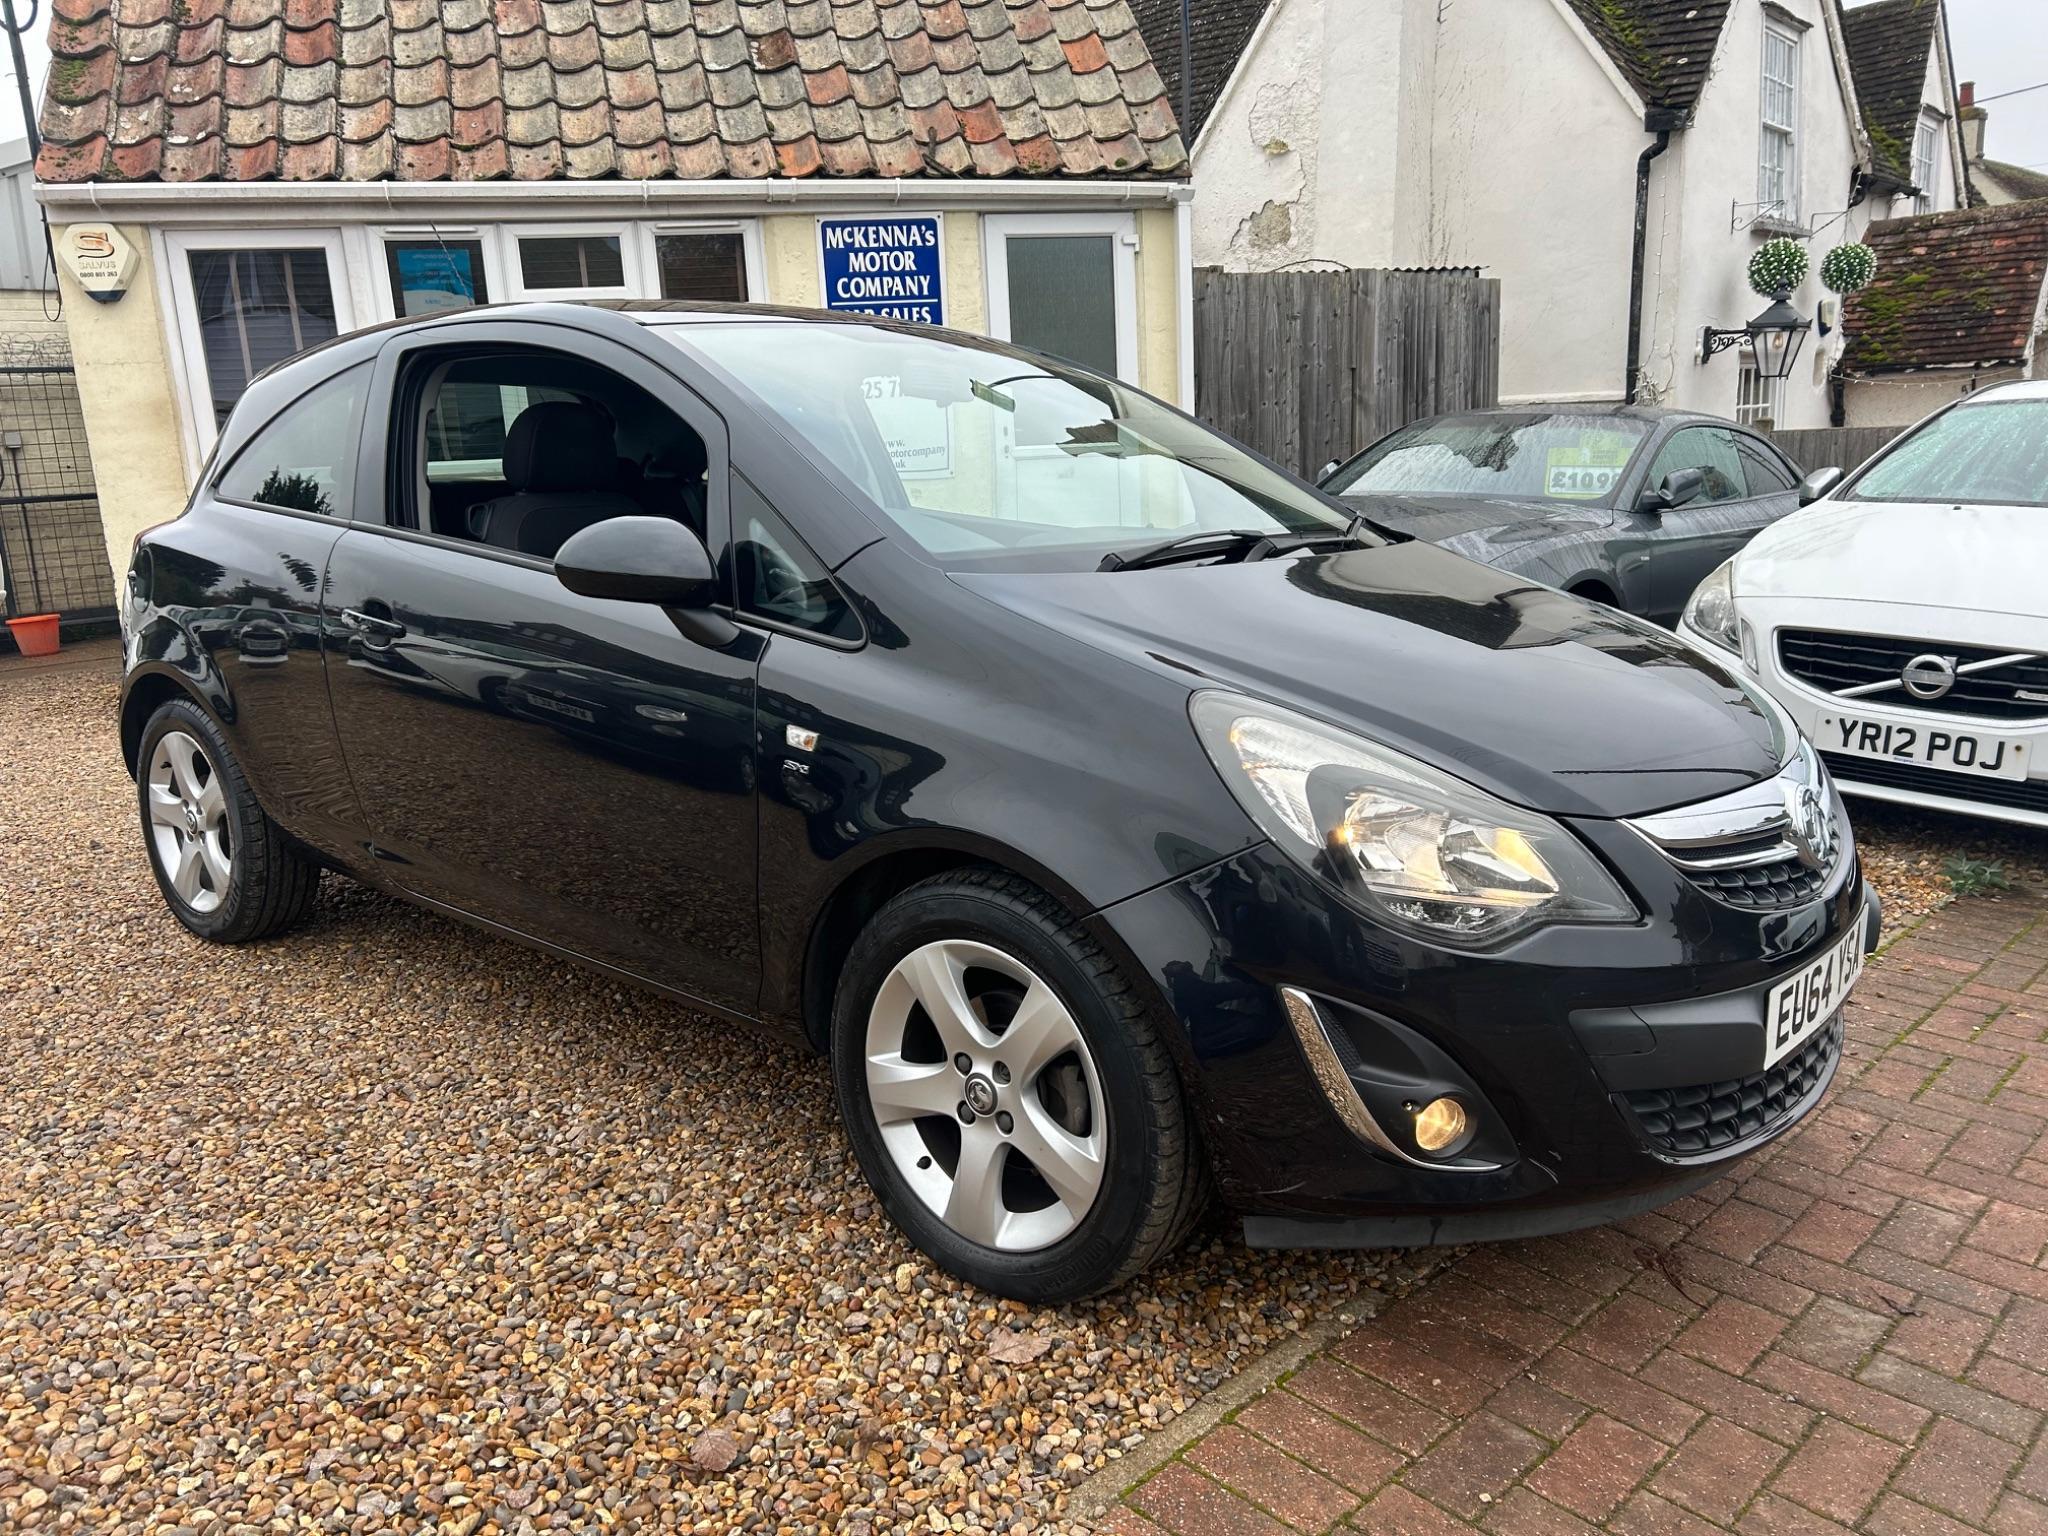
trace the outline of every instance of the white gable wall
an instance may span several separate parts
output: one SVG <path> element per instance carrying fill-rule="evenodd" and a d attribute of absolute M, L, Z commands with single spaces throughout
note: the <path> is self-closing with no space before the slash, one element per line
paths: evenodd
<path fill-rule="evenodd" d="M 1651 143 L 1638 103 L 1598 47 L 1554 0 L 1277 0 L 1211 118 L 1195 151 L 1194 255 L 1197 263 L 1252 271 L 1304 265 L 1389 266 L 1477 265 L 1502 281 L 1502 399 L 1619 399 L 1624 389 L 1636 156 Z M 1733 5 L 1693 122 L 1652 167 L 1642 342 L 1643 400 L 1731 415 L 1736 409 L 1740 353 L 1697 361 L 1702 327 L 1738 328 L 1766 305 L 1747 287 L 1747 263 L 1769 231 L 1749 228 L 1756 210 L 1764 9 L 1758 0 Z M 1781 10 L 1802 21 L 1799 162 L 1801 219 L 1826 225 L 1808 245 L 1814 270 L 1793 301 L 1810 314 L 1832 300 L 1817 280 L 1821 255 L 1893 210 L 1888 197 L 1845 212 L 1861 143 L 1844 96 L 1837 49 L 1821 0 L 1782 0 Z M 1782 398 L 1779 426 L 1825 426 L 1831 414 L 1826 374 L 1843 341 L 1839 331 L 1810 335 Z M 1927 99 L 1942 102 L 1947 89 L 1931 56 Z M 1955 206 L 1952 156 L 1936 206 Z"/>
<path fill-rule="evenodd" d="M 1478 265 L 1502 281 L 1501 398 L 1619 399 L 1624 389 L 1627 299 L 1635 197 L 1635 155 L 1651 141 L 1640 129 L 1640 111 L 1560 12 L 1544 0 L 1464 0 L 1445 8 L 1436 51 L 1435 84 L 1424 216 L 1405 224 L 1404 265 Z"/>

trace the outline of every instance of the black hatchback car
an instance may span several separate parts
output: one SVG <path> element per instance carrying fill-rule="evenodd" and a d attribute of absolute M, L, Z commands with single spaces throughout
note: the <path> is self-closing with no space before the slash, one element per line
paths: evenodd
<path fill-rule="evenodd" d="M 1256 1245 L 1421 1243 L 1562 1230 L 1644 1209 L 1699 1184 L 1797 1121 L 1825 1090 L 1841 1051 L 1841 1007 L 1876 921 L 1835 790 L 1784 714 L 1710 657 L 1629 617 L 1359 522 L 1344 505 L 1127 386 L 993 341 L 845 317 L 662 306 L 477 310 L 345 337 L 260 378 L 239 403 L 185 515 L 138 538 L 127 583 L 121 733 L 148 853 L 171 911 L 201 937 L 232 943 L 276 934 L 307 911 L 321 867 L 828 1053 L 850 1143 L 892 1218 L 940 1264 L 996 1292 L 1038 1300 L 1074 1297 L 1128 1278 L 1177 1242 L 1218 1189 Z"/>
<path fill-rule="evenodd" d="M 1730 421 L 1696 413 L 1641 406 L 1572 404 L 1502 408 L 1435 417 L 1400 428 L 1343 463 L 1326 466 L 1320 485 L 1378 523 L 1517 574 L 1672 626 L 1699 583 L 1761 530 L 1820 493 L 1802 490 L 1799 471 L 1767 438 Z"/>

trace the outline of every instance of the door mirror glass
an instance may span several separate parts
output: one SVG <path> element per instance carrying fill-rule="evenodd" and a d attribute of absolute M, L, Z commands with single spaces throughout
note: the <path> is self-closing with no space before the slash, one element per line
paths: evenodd
<path fill-rule="evenodd" d="M 555 553 L 554 570 L 562 585 L 581 596 L 648 603 L 686 611 L 710 608 L 720 596 L 716 573 L 704 544 L 694 531 L 672 519 L 648 516 L 619 516 L 597 522 L 570 536 Z"/>
<path fill-rule="evenodd" d="M 1809 505 L 1827 496 L 1844 479 L 1844 471 L 1838 467 L 1831 466 L 1815 470 L 1801 481 L 1798 488 L 1798 499 L 1801 506 Z"/>
<path fill-rule="evenodd" d="M 1657 485 L 1646 490 L 1640 499 L 1639 509 L 1646 512 L 1661 512 L 1681 506 L 1699 497 L 1706 485 L 1706 475 L 1700 468 L 1683 468 L 1670 472 Z"/>

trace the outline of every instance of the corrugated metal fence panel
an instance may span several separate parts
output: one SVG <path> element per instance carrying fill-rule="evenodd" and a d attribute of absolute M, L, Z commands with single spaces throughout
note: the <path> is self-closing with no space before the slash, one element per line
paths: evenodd
<path fill-rule="evenodd" d="M 1769 434 L 1776 445 L 1805 472 L 1833 465 L 1851 473 L 1905 430 L 1897 427 L 1847 427 L 1774 431 Z"/>
<path fill-rule="evenodd" d="M 1343 271 L 1239 273 L 1204 267 L 1195 273 L 1196 414 L 1289 467 L 1312 478 L 1326 462 L 1348 456 L 1391 430 L 1421 417 L 1497 403 L 1499 282 L 1464 271 Z"/>

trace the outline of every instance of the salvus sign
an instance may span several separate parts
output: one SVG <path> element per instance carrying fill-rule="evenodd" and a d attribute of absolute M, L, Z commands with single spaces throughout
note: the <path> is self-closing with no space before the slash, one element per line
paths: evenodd
<path fill-rule="evenodd" d="M 827 309 L 881 315 L 896 319 L 936 325 L 944 324 L 939 215 L 820 218 L 819 231 L 824 298 Z"/>

